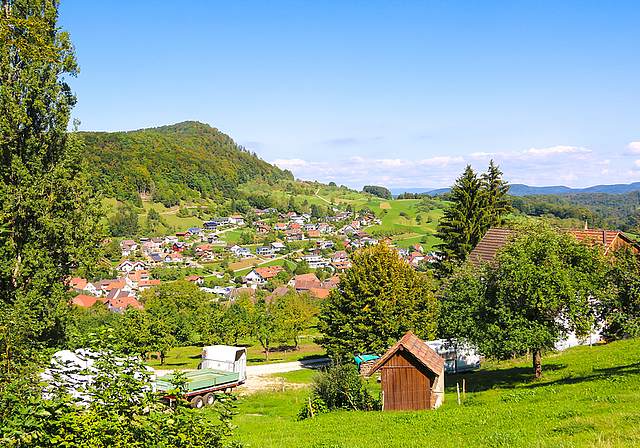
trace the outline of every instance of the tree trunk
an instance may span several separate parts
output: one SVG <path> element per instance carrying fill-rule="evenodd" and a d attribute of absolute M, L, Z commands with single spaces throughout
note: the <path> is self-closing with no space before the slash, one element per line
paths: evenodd
<path fill-rule="evenodd" d="M 534 379 L 536 380 L 542 380 L 541 351 L 540 347 L 535 349 L 533 349 L 533 357 Z"/>

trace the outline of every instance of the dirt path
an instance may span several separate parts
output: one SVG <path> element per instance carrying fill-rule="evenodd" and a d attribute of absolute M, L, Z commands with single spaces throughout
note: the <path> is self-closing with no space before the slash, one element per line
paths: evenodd
<path fill-rule="evenodd" d="M 329 358 L 321 358 L 311 360 L 249 366 L 247 368 L 247 379 L 244 385 L 238 387 L 237 392 L 241 394 L 249 394 L 263 390 L 279 390 L 282 386 L 282 379 L 269 376 L 278 373 L 282 373 L 309 368 L 317 368 L 329 364 Z M 300 387 L 303 385 L 292 383 L 286 383 L 284 387 Z"/>
<path fill-rule="evenodd" d="M 280 390 L 282 383 L 280 378 L 271 377 L 272 374 L 289 372 L 306 368 L 317 368 L 323 366 L 328 365 L 330 359 L 325 357 L 311 360 L 289 362 L 247 366 L 247 378 L 244 385 L 238 387 L 237 392 L 241 394 L 249 394 L 263 390 Z M 159 378 L 175 371 L 170 369 L 166 370 L 155 369 L 155 374 Z M 301 387 L 302 385 L 291 383 L 286 383 L 284 387 Z M 191 371 L 196 369 L 180 369 L 183 371 Z"/>

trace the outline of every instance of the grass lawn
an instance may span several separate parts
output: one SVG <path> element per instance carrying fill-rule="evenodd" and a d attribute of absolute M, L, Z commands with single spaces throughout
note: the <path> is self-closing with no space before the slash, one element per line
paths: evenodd
<path fill-rule="evenodd" d="M 270 359 L 269 363 L 296 361 L 303 359 L 325 356 L 326 352 L 319 346 L 312 341 L 318 334 L 316 327 L 311 327 L 305 334 L 300 337 L 300 342 L 298 350 L 293 350 L 293 346 L 272 347 L 270 354 Z M 176 347 L 169 350 L 164 365 L 161 366 L 157 353 L 151 353 L 151 359 L 146 363 L 154 368 L 171 369 L 196 369 L 201 359 L 202 346 L 189 346 L 185 347 Z M 249 365 L 260 364 L 265 364 L 265 354 L 263 349 L 257 341 L 248 338 L 239 340 L 237 345 L 247 347 L 247 362 Z"/>
<path fill-rule="evenodd" d="M 242 398 L 239 404 L 240 413 L 233 421 L 237 425 L 236 440 L 254 447 L 453 447 L 640 447 L 640 340 L 627 340 L 604 345 L 577 347 L 543 360 L 543 381 L 532 382 L 531 363 L 521 360 L 492 364 L 486 363 L 482 370 L 470 373 L 446 376 L 446 402 L 440 409 L 433 411 L 375 412 L 337 411 L 300 422 L 296 421 L 296 415 L 305 402 L 310 390 L 289 388 L 284 393 L 265 392 Z M 468 391 L 461 407 L 457 404 L 456 383 L 462 384 L 464 378 Z M 289 382 L 305 383 L 311 379 L 311 372 L 306 372 L 284 377 Z"/>

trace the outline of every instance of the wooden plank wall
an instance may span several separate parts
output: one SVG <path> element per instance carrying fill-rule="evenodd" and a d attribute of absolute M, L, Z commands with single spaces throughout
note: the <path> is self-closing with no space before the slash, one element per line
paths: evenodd
<path fill-rule="evenodd" d="M 431 408 L 431 388 L 432 380 L 428 377 L 434 375 L 418 363 L 411 363 L 411 355 L 407 355 L 403 352 L 397 352 L 381 368 L 381 384 L 384 397 L 384 410 L 422 410 Z"/>

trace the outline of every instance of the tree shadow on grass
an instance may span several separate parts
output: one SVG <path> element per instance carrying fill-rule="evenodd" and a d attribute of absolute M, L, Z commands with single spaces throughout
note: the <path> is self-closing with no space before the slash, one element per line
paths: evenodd
<path fill-rule="evenodd" d="M 531 380 L 533 376 L 531 367 L 513 367 L 504 369 L 478 370 L 455 374 L 445 374 L 445 388 L 455 388 L 456 382 L 462 387 L 463 379 L 466 384 L 466 390 L 469 392 L 479 392 L 497 388 L 505 389 L 509 388 L 513 388 L 520 384 L 524 383 Z"/>
<path fill-rule="evenodd" d="M 592 374 L 586 375 L 570 376 L 551 381 L 545 381 L 538 383 L 527 386 L 533 388 L 544 386 L 560 385 L 569 385 L 587 382 L 593 382 L 606 380 L 615 381 L 616 377 L 621 377 L 633 375 L 640 375 L 640 362 L 631 364 L 623 366 L 619 366 L 608 368 L 593 369 Z"/>
<path fill-rule="evenodd" d="M 479 370 L 445 375 L 445 386 L 454 388 L 457 382 L 461 387 L 464 379 L 467 391 L 474 392 L 484 391 L 497 388 L 504 389 L 511 389 L 525 384 L 534 382 L 533 365 L 520 365 L 507 368 Z M 565 369 L 568 366 L 558 363 L 545 363 L 543 366 L 543 375 L 547 372 L 553 372 Z M 536 381 L 535 385 L 548 385 L 548 382 L 538 383 Z"/>

